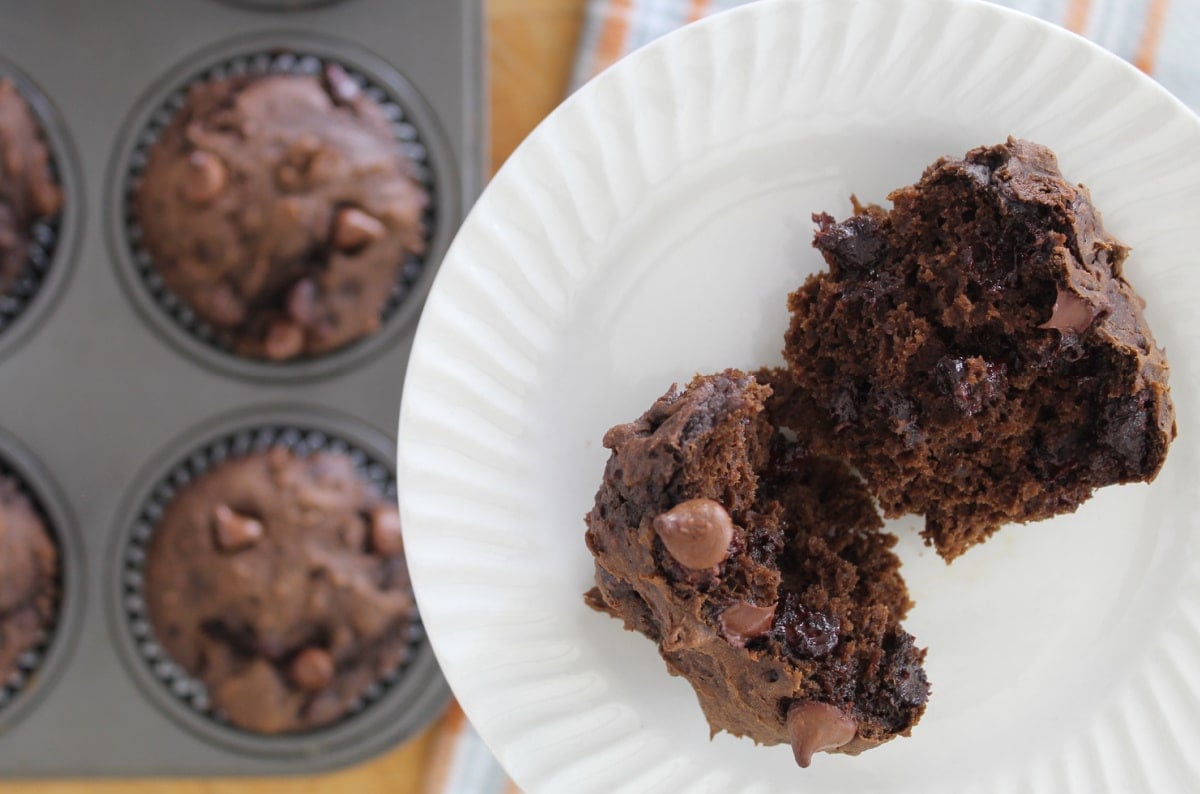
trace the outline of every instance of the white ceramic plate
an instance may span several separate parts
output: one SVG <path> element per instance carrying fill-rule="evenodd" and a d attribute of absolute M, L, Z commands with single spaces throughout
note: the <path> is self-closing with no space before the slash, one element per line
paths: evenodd
<path fill-rule="evenodd" d="M 768 0 L 693 25 L 631 56 L 578 92 L 537 129 L 492 182 L 454 242 L 428 301 L 408 372 L 400 428 L 401 505 L 413 578 L 438 658 L 467 713 L 517 783 L 531 791 L 794 792 L 1171 792 L 1193 790 L 1200 777 L 1200 540 L 1197 536 L 1200 404 L 1200 120 L 1141 74 L 1077 36 L 995 6 L 951 0 Z M 813 210 L 847 215 L 851 192 L 870 202 L 913 180 L 937 157 L 1000 141 L 1011 132 L 1055 148 L 1067 178 L 1088 184 L 1110 230 L 1135 249 L 1125 272 L 1150 305 L 1146 313 L 1171 362 L 1180 436 L 1155 484 L 1104 490 L 1072 516 L 1008 529 L 949 567 L 918 543 L 916 518 L 893 522 L 916 607 L 906 625 L 927 648 L 932 698 L 914 734 L 855 758 L 824 754 L 800 771 L 786 746 L 765 748 L 722 734 L 713 740 L 687 682 L 669 677 L 652 644 L 582 604 L 593 573 L 582 525 L 607 459 L 599 440 L 610 425 L 636 417 L 673 381 L 722 368 L 779 362 L 787 293 L 823 264 L 810 246 Z"/>

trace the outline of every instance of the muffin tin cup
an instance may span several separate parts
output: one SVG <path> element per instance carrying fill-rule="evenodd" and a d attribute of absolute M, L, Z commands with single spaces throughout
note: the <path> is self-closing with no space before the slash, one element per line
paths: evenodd
<path fill-rule="evenodd" d="M 123 660 L 144 693 L 168 716 L 203 740 L 247 756 L 298 760 L 321 756 L 323 768 L 371 756 L 413 735 L 444 708 L 450 695 L 416 616 L 407 662 L 367 690 L 360 702 L 333 725 L 301 733 L 273 735 L 256 734 L 226 723 L 211 707 L 203 684 L 178 666 L 155 639 L 143 591 L 145 554 L 157 522 L 176 491 L 223 461 L 281 444 L 303 456 L 321 450 L 345 452 L 355 461 L 362 475 L 378 485 L 387 496 L 395 499 L 394 450 L 387 437 L 352 419 L 312 408 L 282 407 L 239 412 L 207 424 L 187 435 L 156 458 L 139 478 L 143 486 L 130 495 L 113 535 L 111 613 Z"/>
<path fill-rule="evenodd" d="M 63 207 L 55 217 L 35 221 L 31 236 L 32 240 L 26 265 L 13 287 L 0 293 L 0 359 L 18 347 L 26 337 L 53 308 L 68 278 L 78 239 L 83 198 L 74 151 L 57 110 L 37 86 L 16 66 L 0 57 L 0 79 L 11 79 L 28 106 L 49 150 L 51 168 L 64 198 Z"/>
<path fill-rule="evenodd" d="M 460 204 L 459 179 L 445 138 L 424 99 L 403 76 L 381 59 L 346 42 L 299 33 L 273 33 L 239 38 L 191 56 L 160 80 L 138 103 L 122 131 L 109 178 L 108 225 L 110 248 L 122 281 L 138 309 L 163 337 L 198 361 L 224 373 L 255 380 L 288 381 L 327 377 L 364 363 L 390 347 L 413 329 L 436 269 L 428 264 L 440 261 L 455 230 L 446 221 Z M 381 327 L 374 334 L 319 356 L 276 362 L 238 355 L 179 298 L 169 291 L 156 271 L 151 255 L 140 244 L 140 231 L 133 208 L 133 197 L 151 146 L 184 103 L 188 88 L 197 82 L 229 76 L 282 74 L 319 75 L 325 64 L 337 64 L 362 86 L 367 96 L 380 104 L 391 121 L 397 142 L 416 166 L 417 177 L 431 198 L 425 217 L 427 250 L 421 257 L 409 256 L 403 265 L 396 288 L 384 309 Z"/>
<path fill-rule="evenodd" d="M 0 738 L 37 706 L 41 696 L 51 689 L 70 656 L 78 633 L 82 602 L 86 588 L 83 548 L 66 502 L 48 474 L 29 449 L 8 433 L 0 430 L 0 475 L 14 480 L 45 524 L 57 548 L 59 556 L 58 596 L 55 622 L 44 641 L 25 654 L 26 658 L 19 663 L 20 680 L 16 682 L 0 681 Z"/>

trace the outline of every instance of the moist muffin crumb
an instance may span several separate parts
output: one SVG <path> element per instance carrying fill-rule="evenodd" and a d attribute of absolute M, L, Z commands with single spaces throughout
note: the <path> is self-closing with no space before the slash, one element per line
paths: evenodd
<path fill-rule="evenodd" d="M 1004 144 L 974 149 L 963 158 L 942 158 L 927 169 L 918 183 L 891 193 L 892 210 L 861 206 L 844 222 L 818 214 L 815 243 L 829 266 L 790 296 L 791 322 L 784 347 L 789 371 L 772 374 L 774 385 L 792 394 L 780 417 L 818 453 L 846 460 L 861 472 L 889 518 L 912 512 L 925 515 L 924 537 L 949 561 L 1006 523 L 1032 521 L 1075 510 L 1097 487 L 1154 479 L 1176 434 L 1166 360 L 1143 316 L 1143 302 L 1124 277 L 1128 249 L 1105 231 L 1087 189 L 1064 180 L 1053 153 L 1043 146 L 1011 138 Z"/>
<path fill-rule="evenodd" d="M 900 624 L 910 605 L 893 545 L 862 483 L 841 462 L 809 456 L 790 433 L 777 431 L 769 409 L 771 389 L 745 373 L 729 370 L 716 375 L 697 377 L 684 391 L 673 387 L 637 421 L 610 429 L 603 440 L 611 454 L 593 508 L 587 516 L 586 542 L 595 559 L 595 585 L 585 600 L 656 642 L 669 671 L 690 681 L 713 732 L 724 730 L 766 744 L 790 743 L 798 763 L 806 767 L 817 750 L 854 754 L 909 732 L 923 712 L 929 689 L 922 666 L 924 653 Z"/>
<path fill-rule="evenodd" d="M 36 650 L 48 640 L 56 621 L 59 597 L 59 555 L 57 547 L 42 519 L 13 479 L 0 475 L 0 689 L 10 682 L 19 669 L 21 657 L 27 652 Z"/>
<path fill-rule="evenodd" d="M 10 79 L 0 78 L 0 297 L 8 292 L 19 277 L 27 262 L 33 224 L 39 219 L 56 215 L 62 207 L 63 197 L 51 169 L 50 153 L 28 105 Z"/>
<path fill-rule="evenodd" d="M 429 199 L 394 136 L 387 116 L 338 65 L 329 64 L 322 76 L 282 74 L 228 77 L 192 84 L 185 102 L 151 148 L 133 200 L 144 246 L 167 288 L 216 332 L 216 337 L 242 356 L 278 361 L 315 356 L 341 348 L 376 332 L 407 258 L 425 252 L 424 215 Z"/>
<path fill-rule="evenodd" d="M 347 454 L 321 451 L 302 458 L 282 446 L 221 463 L 180 490 L 168 504 L 149 542 L 145 567 L 145 595 L 155 638 L 178 665 L 205 685 L 214 710 L 240 729 L 267 734 L 300 732 L 332 724 L 352 710 L 370 687 L 398 669 L 407 657 L 415 610 L 404 558 L 398 511 L 374 485 L 362 477 Z"/>

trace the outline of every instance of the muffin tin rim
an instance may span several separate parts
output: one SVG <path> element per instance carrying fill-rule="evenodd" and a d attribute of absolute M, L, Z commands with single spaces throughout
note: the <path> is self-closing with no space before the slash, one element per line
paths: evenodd
<path fill-rule="evenodd" d="M 298 771 L 335 769 L 379 754 L 410 738 L 436 717 L 451 696 L 424 631 L 410 646 L 414 650 L 401 675 L 375 702 L 331 725 L 303 733 L 272 735 L 259 734 L 215 721 L 184 702 L 156 677 L 138 648 L 125 605 L 124 562 L 140 512 L 166 474 L 188 460 L 188 456 L 227 435 L 273 426 L 288 426 L 322 432 L 369 453 L 395 474 L 395 445 L 386 434 L 366 421 L 317 406 L 287 402 L 250 405 L 221 414 L 185 430 L 154 453 L 140 469 L 120 501 L 105 560 L 109 575 L 104 598 L 114 645 L 126 673 L 155 709 L 197 739 L 222 750 L 247 757 L 293 762 Z"/>
<path fill-rule="evenodd" d="M 345 2 L 348 0 L 214 0 L 220 3 L 251 11 L 269 13 L 280 13 L 304 11 L 320 8 Z"/>
<path fill-rule="evenodd" d="M 0 330 L 0 361 L 18 351 L 53 313 L 66 291 L 77 259 L 86 204 L 78 154 L 62 115 L 47 92 L 13 61 L 0 54 L 0 78 L 7 77 L 15 83 L 18 93 L 28 105 L 54 163 L 63 200 L 57 235 L 45 275 L 34 294 L 6 328 Z"/>
<path fill-rule="evenodd" d="M 376 53 L 356 43 L 328 35 L 283 29 L 240 34 L 185 54 L 139 93 L 120 125 L 105 174 L 106 207 L 103 222 L 108 251 L 124 292 L 145 323 L 167 344 L 191 360 L 215 372 L 253 382 L 284 384 L 322 380 L 366 365 L 414 330 L 438 267 L 465 212 L 459 168 L 445 132 L 427 99 L 401 71 Z M 131 160 L 140 147 L 138 139 L 169 97 L 216 66 L 235 58 L 274 53 L 306 55 L 348 66 L 385 91 L 388 99 L 397 103 L 417 132 L 417 140 L 425 147 L 434 220 L 422 257 L 422 271 L 400 304 L 376 332 L 345 346 L 314 357 L 280 362 L 253 359 L 209 345 L 171 316 L 149 290 L 139 272 L 127 232 L 127 191 Z"/>
<path fill-rule="evenodd" d="M 54 479 L 31 448 L 10 432 L 0 428 L 0 459 L 14 474 L 21 488 L 30 493 L 49 524 L 48 529 L 58 551 L 60 592 L 57 602 L 55 620 L 43 651 L 44 655 L 23 686 L 13 694 L 12 701 L 0 708 L 0 737 L 37 708 L 42 700 L 52 691 L 66 668 L 78 644 L 83 626 L 82 621 L 89 582 L 84 553 L 83 540 L 68 501 Z"/>

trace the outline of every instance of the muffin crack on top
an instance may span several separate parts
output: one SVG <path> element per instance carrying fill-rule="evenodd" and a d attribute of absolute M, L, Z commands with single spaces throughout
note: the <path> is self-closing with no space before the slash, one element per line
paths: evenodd
<path fill-rule="evenodd" d="M 584 536 L 595 561 L 595 584 L 584 600 L 655 642 L 670 672 L 690 681 L 713 733 L 722 730 L 766 744 L 789 743 L 801 767 L 820 751 L 855 754 L 910 732 L 924 712 L 930 689 L 923 667 L 925 652 L 900 625 L 912 604 L 875 502 L 888 517 L 923 514 L 925 539 L 948 563 L 1007 523 L 1033 521 L 1073 511 L 1100 486 L 1153 480 L 1176 433 L 1166 360 L 1122 271 L 1130 250 L 1105 231 L 1086 188 L 1066 182 L 1050 149 L 1014 138 L 931 164 L 916 184 L 890 193 L 891 210 L 854 203 L 854 215 L 842 221 L 818 212 L 814 244 L 829 265 L 789 296 L 783 367 L 697 376 L 684 390 L 674 386 L 635 422 L 614 426 L 603 439 L 610 454 Z"/>
<path fill-rule="evenodd" d="M 423 218 L 430 199 L 392 132 L 388 116 L 339 65 L 327 63 L 321 76 L 302 74 L 243 75 L 197 82 L 189 88 L 185 102 L 151 148 L 134 196 L 134 208 L 144 247 L 167 287 L 240 356 L 277 361 L 316 356 L 342 348 L 377 331 L 407 259 L 425 252 L 427 232 Z"/>

